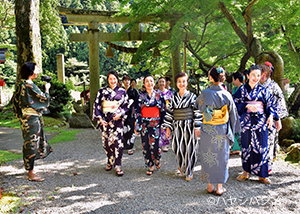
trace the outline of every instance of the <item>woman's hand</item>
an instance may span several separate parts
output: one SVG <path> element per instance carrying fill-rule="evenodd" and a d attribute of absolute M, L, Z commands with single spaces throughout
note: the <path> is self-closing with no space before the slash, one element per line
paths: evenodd
<path fill-rule="evenodd" d="M 166 134 L 165 134 L 167 139 L 170 139 L 171 135 L 171 131 L 170 128 L 166 128 Z"/>
<path fill-rule="evenodd" d="M 103 118 L 99 118 L 99 122 L 104 126 L 107 126 L 109 124 L 104 120 L 101 119 Z"/>
<path fill-rule="evenodd" d="M 280 119 L 277 121 L 275 121 L 275 124 L 277 131 L 280 131 L 282 128 L 281 120 Z"/>
<path fill-rule="evenodd" d="M 267 121 L 268 127 L 270 130 L 272 128 L 273 122 L 273 117 L 274 116 L 270 115 Z"/>
<path fill-rule="evenodd" d="M 45 85 L 45 92 L 48 93 L 49 93 L 49 90 L 51 86 L 51 83 L 46 82 Z"/>
<path fill-rule="evenodd" d="M 194 129 L 195 133 L 195 137 L 197 138 L 201 136 L 201 132 L 199 128 L 198 129 Z"/>
<path fill-rule="evenodd" d="M 121 115 L 122 114 L 116 114 L 113 116 L 113 120 L 117 121 L 118 120 L 120 119 Z"/>

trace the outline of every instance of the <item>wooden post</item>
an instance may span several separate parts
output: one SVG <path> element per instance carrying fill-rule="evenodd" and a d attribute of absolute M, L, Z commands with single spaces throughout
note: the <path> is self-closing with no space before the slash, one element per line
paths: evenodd
<path fill-rule="evenodd" d="M 181 72 L 181 63 L 180 48 L 178 44 L 175 49 L 172 53 L 172 83 L 174 88 L 176 87 L 175 78 L 176 75 Z"/>
<path fill-rule="evenodd" d="M 92 119 L 93 111 L 93 107 L 95 99 L 96 99 L 97 93 L 100 87 L 99 80 L 100 73 L 99 64 L 99 35 L 98 22 L 91 21 L 89 24 L 89 57 L 90 77 L 90 116 Z"/>
<path fill-rule="evenodd" d="M 58 81 L 63 83 L 64 85 L 65 83 L 65 74 L 64 59 L 64 55 L 62 54 L 57 54 L 56 58 L 57 60 L 57 71 Z"/>

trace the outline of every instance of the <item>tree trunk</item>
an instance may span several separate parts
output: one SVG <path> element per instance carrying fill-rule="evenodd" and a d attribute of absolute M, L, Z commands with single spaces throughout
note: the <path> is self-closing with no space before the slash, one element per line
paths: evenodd
<path fill-rule="evenodd" d="M 20 69 L 22 65 L 26 62 L 30 61 L 35 62 L 39 71 L 42 71 L 42 60 L 41 45 L 41 41 L 39 21 L 39 0 L 16 0 L 15 3 L 16 30 L 17 40 L 17 83 L 21 79 L 20 74 Z"/>
<path fill-rule="evenodd" d="M 297 101 L 297 97 L 298 99 L 300 95 L 300 83 L 298 83 L 295 87 L 295 89 L 291 95 L 290 96 L 287 103 L 288 107 L 288 111 L 290 112 L 291 108 L 294 106 Z M 300 108 L 299 107 L 298 105 L 298 112 Z"/>
<path fill-rule="evenodd" d="M 281 88 L 283 90 L 284 85 L 283 81 L 284 77 L 284 63 L 281 57 L 277 52 L 273 50 L 274 51 L 268 51 L 262 52 L 257 56 L 255 58 L 255 62 L 258 64 L 262 64 L 267 61 L 271 62 L 275 70 L 274 69 L 273 77 L 274 81 L 278 83 L 278 84 Z"/>

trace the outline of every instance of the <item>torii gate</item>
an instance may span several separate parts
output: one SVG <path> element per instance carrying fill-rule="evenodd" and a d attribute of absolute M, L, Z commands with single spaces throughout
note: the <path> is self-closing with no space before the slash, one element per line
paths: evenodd
<path fill-rule="evenodd" d="M 100 86 L 99 83 L 99 77 L 100 73 L 99 66 L 99 42 L 124 41 L 140 41 L 145 40 L 147 36 L 152 35 L 159 41 L 170 40 L 171 36 L 171 30 L 164 32 L 157 33 L 153 34 L 150 33 L 140 32 L 139 23 L 151 23 L 153 19 L 158 17 L 148 16 L 141 20 L 137 23 L 135 28 L 128 33 L 124 33 L 119 39 L 114 39 L 118 33 L 109 33 L 99 32 L 98 27 L 99 23 L 128 23 L 132 20 L 127 16 L 111 17 L 118 12 L 112 11 L 104 11 L 88 10 L 68 8 L 58 6 L 58 9 L 61 15 L 66 15 L 69 23 L 73 23 L 73 25 L 88 25 L 88 32 L 80 34 L 81 33 L 70 33 L 70 41 L 75 42 L 89 42 L 89 54 L 90 76 L 90 111 L 92 116 L 93 108 L 93 104 Z M 172 67 L 173 83 L 175 77 L 177 73 L 181 72 L 181 63 L 180 48 L 181 47 L 177 46 L 172 54 Z M 180 16 L 176 15 L 172 17 L 164 17 L 170 19 L 166 22 L 169 22 L 171 27 L 175 25 Z M 182 40 L 194 40 L 195 36 L 191 34 L 187 33 Z"/>

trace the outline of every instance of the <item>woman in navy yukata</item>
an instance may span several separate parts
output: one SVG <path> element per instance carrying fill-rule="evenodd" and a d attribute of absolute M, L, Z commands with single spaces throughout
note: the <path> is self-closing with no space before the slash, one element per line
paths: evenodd
<path fill-rule="evenodd" d="M 142 145 L 145 162 L 145 166 L 149 168 L 146 174 L 148 175 L 152 175 L 155 165 L 158 170 L 161 166 L 160 161 L 161 156 L 159 146 L 159 141 L 161 134 L 160 132 L 161 124 L 164 118 L 166 110 L 166 104 L 164 99 L 160 93 L 154 90 L 154 86 L 155 84 L 153 76 L 149 75 L 144 78 L 143 82 L 146 90 L 139 95 L 137 99 L 136 106 L 136 125 L 135 130 L 141 132 Z"/>
<path fill-rule="evenodd" d="M 119 82 L 119 78 L 116 71 L 110 70 L 107 77 L 108 86 L 104 87 L 99 90 L 94 104 L 93 119 L 99 121 L 100 128 L 102 133 L 102 137 L 103 147 L 107 155 L 108 161 L 106 168 L 107 171 L 110 171 L 114 166 L 116 169 L 116 173 L 118 176 L 122 176 L 123 172 L 121 169 L 121 162 L 123 154 L 123 125 L 126 118 L 126 112 L 129 110 L 128 105 L 128 96 L 125 89 L 118 86 Z"/>
<path fill-rule="evenodd" d="M 43 121 L 42 114 L 49 113 L 48 106 L 49 108 L 50 100 L 49 90 L 51 86 L 50 82 L 45 83 L 45 93 L 40 90 L 32 81 L 37 78 L 39 72 L 37 68 L 35 63 L 31 62 L 27 62 L 22 65 L 20 72 L 22 79 L 17 87 L 12 100 L 16 117 L 20 120 L 21 124 L 22 134 L 24 139 L 23 152 L 23 157 L 25 169 L 28 170 L 28 180 L 35 181 L 39 182 L 45 180 L 34 172 L 34 161 L 38 159 L 45 158 L 52 150 L 46 139 L 45 132 L 43 126 Z"/>
<path fill-rule="evenodd" d="M 241 128 L 242 156 L 243 173 L 237 177 L 237 181 L 243 181 L 248 179 L 250 174 L 257 175 L 260 182 L 267 184 L 272 183 L 268 178 L 268 128 L 272 127 L 273 123 L 273 116 L 275 120 L 278 128 L 279 128 L 277 111 L 273 96 L 269 93 L 267 89 L 258 84 L 261 77 L 261 68 L 256 65 L 252 65 L 248 71 L 247 76 L 248 81 L 242 86 L 238 90 L 234 95 L 234 99 L 240 116 Z"/>

